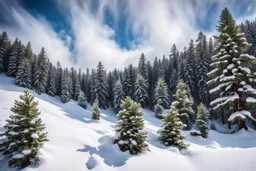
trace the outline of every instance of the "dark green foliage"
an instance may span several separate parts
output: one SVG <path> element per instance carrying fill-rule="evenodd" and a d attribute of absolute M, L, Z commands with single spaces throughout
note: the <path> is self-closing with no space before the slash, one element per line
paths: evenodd
<path fill-rule="evenodd" d="M 142 117 L 143 113 L 139 110 L 140 106 L 140 105 L 133 101 L 130 97 L 126 97 L 126 99 L 122 102 L 121 107 L 122 110 L 117 114 L 118 123 L 116 129 L 116 136 L 113 142 L 118 144 L 121 151 L 125 151 L 129 150 L 130 154 L 134 155 L 140 152 L 142 152 L 148 150 L 148 146 L 146 142 L 147 138 L 146 133 L 142 130 L 144 129 L 144 125 Z"/>
<path fill-rule="evenodd" d="M 158 132 L 160 136 L 160 139 L 165 146 L 176 146 L 180 149 L 185 149 L 189 146 L 182 141 L 187 137 L 180 131 L 183 129 L 184 125 L 180 120 L 178 116 L 179 115 L 177 109 L 173 106 L 172 106 L 168 113 L 166 117 L 164 117 L 164 122 L 165 122 L 161 129 Z"/>
<path fill-rule="evenodd" d="M 163 78 L 160 78 L 158 81 L 157 85 L 154 92 L 154 103 L 155 105 L 158 104 L 162 106 L 162 107 L 166 109 L 169 108 L 170 104 L 169 102 L 169 98 L 167 86 Z"/>
<path fill-rule="evenodd" d="M 7 121 L 7 125 L 3 127 L 6 129 L 5 133 L 7 140 L 0 144 L 0 151 L 6 156 L 10 157 L 9 161 L 9 165 L 17 167 L 20 169 L 25 167 L 29 165 L 34 165 L 38 163 L 39 159 L 37 155 L 38 151 L 45 141 L 47 141 L 46 133 L 43 132 L 44 128 L 45 128 L 43 123 L 42 125 L 42 121 L 39 117 L 40 113 L 37 107 L 39 102 L 34 101 L 34 95 L 30 94 L 28 90 L 25 90 L 23 95 L 19 96 L 21 101 L 15 101 L 14 107 L 10 109 L 13 113 Z"/>
<path fill-rule="evenodd" d="M 114 91 L 114 98 L 113 102 L 114 110 L 117 114 L 118 113 L 120 109 L 120 105 L 123 100 L 124 100 L 125 96 L 124 92 L 123 91 L 123 90 L 122 86 L 119 80 L 116 84 Z"/>
<path fill-rule="evenodd" d="M 86 109 L 87 107 L 87 102 L 86 98 L 84 94 L 84 92 L 80 91 L 78 98 L 78 105 L 79 105 L 84 108 Z"/>
<path fill-rule="evenodd" d="M 193 122 L 194 124 L 195 119 L 195 115 L 193 110 L 192 107 L 193 102 L 189 99 L 187 93 L 186 88 L 186 84 L 182 81 L 180 81 L 177 86 L 176 96 L 175 94 L 176 101 L 173 102 L 172 105 L 173 106 L 178 110 L 176 111 L 180 114 L 178 116 L 180 120 L 181 120 L 184 125 L 185 123 L 185 127 L 187 130 L 191 129 Z"/>
<path fill-rule="evenodd" d="M 47 79 L 48 69 L 48 59 L 45 52 L 44 48 L 42 48 L 40 54 L 38 55 L 36 67 L 34 75 L 34 85 L 36 90 L 38 94 L 44 93 L 45 91 Z"/>
<path fill-rule="evenodd" d="M 196 122 L 196 128 L 200 131 L 203 138 L 207 138 L 208 136 L 209 129 L 207 125 L 208 120 L 207 115 L 207 111 L 204 105 L 201 103 L 198 108 L 198 110 Z"/>
<path fill-rule="evenodd" d="M 138 75 L 136 80 L 135 89 L 135 101 L 141 105 L 142 107 L 146 107 L 146 105 L 148 101 L 148 94 L 147 89 L 148 85 L 145 79 L 140 75 Z"/>
<path fill-rule="evenodd" d="M 20 65 L 18 69 L 17 75 L 16 76 L 15 83 L 20 86 L 26 88 L 31 89 L 32 76 L 31 71 L 31 64 L 29 59 L 28 58 L 24 58 L 22 63 Z"/>
<path fill-rule="evenodd" d="M 163 107 L 159 104 L 162 102 L 160 102 L 156 104 L 154 108 L 155 116 L 160 119 L 164 118 L 163 117 L 163 113 L 162 115 L 163 109 Z"/>

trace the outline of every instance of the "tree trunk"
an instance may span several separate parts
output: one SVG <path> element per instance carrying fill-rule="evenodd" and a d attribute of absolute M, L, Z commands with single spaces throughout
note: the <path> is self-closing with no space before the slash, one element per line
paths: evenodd
<path fill-rule="evenodd" d="M 239 118 L 237 122 L 238 122 L 239 128 L 239 130 L 243 128 L 245 128 L 245 130 L 249 130 L 248 129 L 246 125 L 245 119 L 243 119 Z"/>

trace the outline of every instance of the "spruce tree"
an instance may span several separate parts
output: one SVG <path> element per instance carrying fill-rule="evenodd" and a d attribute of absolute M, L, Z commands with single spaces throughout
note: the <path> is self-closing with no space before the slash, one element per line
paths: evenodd
<path fill-rule="evenodd" d="M 117 114 L 118 113 L 120 109 L 120 105 L 122 101 L 123 101 L 125 97 L 125 93 L 123 91 L 122 84 L 121 86 L 120 79 L 116 84 L 114 91 L 114 101 L 113 99 L 114 110 Z"/>
<path fill-rule="evenodd" d="M 20 41 L 16 38 L 12 45 L 10 54 L 9 55 L 9 60 L 7 74 L 8 76 L 15 77 L 18 69 L 18 63 L 19 55 L 18 57 L 19 53 L 19 49 L 21 45 L 20 46 Z"/>
<path fill-rule="evenodd" d="M 202 103 L 198 106 L 198 110 L 196 122 L 196 127 L 200 132 L 203 138 L 207 138 L 208 136 L 209 129 L 207 125 L 208 120 L 207 117 L 207 111 L 204 105 Z"/>
<path fill-rule="evenodd" d="M 62 75 L 61 90 L 60 94 L 61 100 L 63 103 L 66 103 L 70 101 L 70 96 L 68 84 L 68 71 L 65 70 Z"/>
<path fill-rule="evenodd" d="M 163 114 L 163 107 L 161 105 L 161 100 L 159 99 L 157 103 L 154 107 L 155 116 L 160 119 L 164 118 L 163 117 L 162 112 Z"/>
<path fill-rule="evenodd" d="M 93 100 L 99 99 L 98 100 L 98 104 L 100 108 L 106 109 L 108 107 L 108 103 L 107 101 L 108 95 L 106 83 L 106 72 L 105 74 L 104 68 L 101 62 L 99 62 L 95 76 L 95 84 L 92 85 L 94 85 L 92 91 L 93 96 Z"/>
<path fill-rule="evenodd" d="M 29 59 L 28 58 L 24 58 L 22 63 L 20 65 L 18 69 L 17 75 L 16 76 L 15 83 L 20 86 L 26 88 L 31 89 L 32 76 L 31 71 L 31 64 Z"/>
<path fill-rule="evenodd" d="M 138 72 L 147 82 L 148 80 L 148 72 L 146 60 L 144 53 L 142 53 L 139 59 Z"/>
<path fill-rule="evenodd" d="M 160 137 L 159 137 L 162 142 L 165 146 L 176 146 L 180 149 L 185 149 L 189 146 L 182 141 L 187 137 L 180 131 L 183 129 L 184 125 L 180 120 L 178 110 L 173 106 L 172 106 L 168 113 L 166 117 L 164 117 L 164 124 L 160 130 L 158 132 Z"/>
<path fill-rule="evenodd" d="M 148 99 L 147 87 L 148 87 L 147 83 L 144 78 L 140 75 L 138 75 L 136 80 L 135 89 L 135 101 L 141 105 L 142 107 L 146 107 L 146 106 Z"/>
<path fill-rule="evenodd" d="M 116 136 L 113 143 L 117 143 L 121 151 L 125 151 L 129 150 L 130 154 L 134 155 L 140 152 L 142 152 L 148 150 L 147 139 L 146 133 L 144 131 L 144 126 L 143 117 L 142 119 L 143 113 L 139 110 L 140 106 L 140 105 L 133 101 L 130 97 L 126 97 L 126 98 L 121 104 L 121 110 L 117 115 L 118 123 L 116 129 Z"/>
<path fill-rule="evenodd" d="M 47 81 L 47 87 L 46 85 L 47 94 L 51 95 L 49 96 L 54 96 L 56 92 L 56 87 L 55 83 L 56 79 L 55 77 L 56 71 L 55 71 L 53 66 L 52 63 L 50 63 L 49 68 L 48 76 Z"/>
<path fill-rule="evenodd" d="M 100 110 L 98 105 L 98 101 L 97 98 L 93 104 L 92 119 L 97 120 L 101 119 L 100 118 Z"/>
<path fill-rule="evenodd" d="M 34 101 L 34 96 L 27 90 L 25 90 L 23 95 L 20 96 L 21 101 L 15 101 L 14 107 L 10 109 L 13 113 L 7 121 L 7 125 L 3 127 L 6 129 L 5 134 L 7 138 L 3 143 L 0 143 L 0 151 L 6 156 L 10 157 L 9 161 L 9 165 L 17 167 L 21 169 L 29 165 L 34 165 L 38 163 L 39 159 L 37 155 L 39 149 L 47 139 L 46 135 L 43 131 L 45 127 L 42 121 L 39 117 L 40 113 L 37 107 L 39 102 Z"/>
<path fill-rule="evenodd" d="M 6 51 L 8 50 L 8 46 L 9 40 L 8 36 L 6 32 L 3 32 L 0 36 L 0 72 L 3 72 L 4 70 L 4 63 Z"/>
<path fill-rule="evenodd" d="M 213 88 L 209 91 L 214 99 L 210 103 L 214 110 L 216 110 L 221 114 L 222 122 L 227 124 L 227 121 L 231 122 L 234 120 L 238 122 L 240 129 L 247 128 L 245 124 L 245 119 L 250 118 L 254 120 L 251 116 L 251 113 L 248 111 L 256 104 L 255 90 L 252 86 L 254 79 L 251 71 L 250 64 L 255 64 L 256 58 L 253 56 L 243 53 L 248 49 L 249 45 L 246 40 L 243 33 L 240 33 L 238 27 L 235 22 L 231 14 L 226 7 L 222 12 L 220 16 L 219 24 L 216 29 L 221 33 L 217 38 L 218 42 L 216 49 L 217 54 L 212 57 L 212 61 L 211 66 L 215 68 L 208 74 L 212 79 L 207 83 Z"/>
<path fill-rule="evenodd" d="M 158 81 L 157 85 L 154 92 L 154 102 L 155 106 L 156 104 L 160 105 L 164 108 L 166 109 L 169 108 L 170 102 L 169 104 L 169 99 L 168 90 L 167 86 L 163 78 L 160 78 Z"/>
<path fill-rule="evenodd" d="M 85 95 L 83 91 L 80 91 L 78 98 L 78 105 L 86 109 L 87 107 L 87 101 Z"/>
<path fill-rule="evenodd" d="M 44 48 L 42 48 L 40 54 L 38 55 L 36 69 L 34 76 L 34 85 L 36 90 L 38 94 L 44 93 L 45 91 L 46 84 L 47 80 L 48 68 L 48 60 L 46 55 L 45 52 Z"/>
<path fill-rule="evenodd" d="M 194 124 L 195 118 L 194 112 L 192 108 L 192 103 L 193 103 L 188 97 L 186 89 L 186 85 L 183 81 L 179 81 L 179 82 L 177 86 L 176 96 L 175 94 L 176 101 L 173 102 L 172 105 L 173 106 L 176 108 L 179 115 L 178 116 L 179 118 L 185 126 L 186 130 L 187 130 L 191 129 L 193 122 Z"/>

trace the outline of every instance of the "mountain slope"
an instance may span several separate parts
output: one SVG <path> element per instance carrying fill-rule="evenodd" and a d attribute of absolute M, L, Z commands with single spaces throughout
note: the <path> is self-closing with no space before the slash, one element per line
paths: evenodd
<path fill-rule="evenodd" d="M 163 123 L 161 120 L 157 119 L 151 111 L 143 109 L 146 130 L 149 138 L 149 145 L 150 151 L 132 157 L 128 152 L 121 152 L 116 144 L 113 144 L 114 129 L 117 122 L 114 113 L 110 109 L 101 111 L 101 120 L 95 121 L 91 119 L 91 105 L 86 110 L 77 105 L 77 102 L 73 101 L 63 104 L 58 97 L 51 97 L 45 94 L 39 95 L 32 91 L 39 103 L 39 108 L 41 112 L 41 117 L 46 126 L 49 142 L 46 142 L 39 153 L 41 161 L 39 166 L 35 167 L 28 167 L 23 170 L 28 171 L 54 171 L 58 170 L 65 171 L 75 171 L 94 170 L 98 171 L 107 170 L 118 170 L 122 171 L 139 170 L 168 170 L 211 171 L 218 170 L 233 171 L 237 170 L 241 171 L 254 170 L 256 167 L 256 131 L 251 129 L 247 131 L 242 130 L 234 134 L 222 134 L 215 131 L 210 131 L 208 140 L 198 137 L 193 137 L 189 136 L 189 132 L 183 131 L 188 135 L 187 141 L 190 145 L 189 149 L 180 153 L 177 148 L 164 146 L 158 141 L 157 131 Z M 14 84 L 14 79 L 0 74 L 0 132 L 4 131 L 3 127 L 11 113 L 10 109 L 23 91 L 23 88 L 19 87 Z M 0 171 L 10 171 L 15 169 L 9 168 L 7 159 L 0 158 Z"/>

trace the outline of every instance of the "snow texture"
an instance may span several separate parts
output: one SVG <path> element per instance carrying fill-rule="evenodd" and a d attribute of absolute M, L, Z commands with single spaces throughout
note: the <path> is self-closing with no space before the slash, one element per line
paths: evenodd
<path fill-rule="evenodd" d="M 249 128 L 249 131 L 242 130 L 233 134 L 225 134 L 210 130 L 208 139 L 190 136 L 189 131 L 182 131 L 187 137 L 186 143 L 190 145 L 188 149 L 180 152 L 176 147 L 165 147 L 159 140 L 157 132 L 163 124 L 163 121 L 155 117 L 154 113 L 146 109 L 142 109 L 144 114 L 145 132 L 147 132 L 149 141 L 148 143 L 150 151 L 136 156 L 129 155 L 129 152 L 121 152 L 117 144 L 113 144 L 113 140 L 115 133 L 115 127 L 117 122 L 114 112 L 110 109 L 102 110 L 101 116 L 101 120 L 97 121 L 91 119 L 91 112 L 92 108 L 89 104 L 87 109 L 83 109 L 73 100 L 67 103 L 63 104 L 59 97 L 52 97 L 45 94 L 38 95 L 34 91 L 30 91 L 36 96 L 35 100 L 39 102 L 40 116 L 46 127 L 49 141 L 45 143 L 38 153 L 40 160 L 39 166 L 34 167 L 30 166 L 22 170 L 25 171 L 84 171 L 88 170 L 97 171 L 139 171 L 143 170 L 147 171 L 166 170 L 182 171 L 186 170 L 191 171 L 253 171 L 256 167 L 256 137 L 256 131 Z M 13 79 L 0 74 L 0 97 L 5 97 L 0 99 L 0 132 L 3 132 L 6 121 L 11 114 L 10 108 L 23 92 L 23 88 L 16 86 Z M 15 171 L 16 169 L 8 167 L 8 161 L 0 156 L 0 171 Z M 229 132 L 229 130 L 221 125 L 216 124 L 217 130 L 225 132 Z M 16 154 L 15 157 L 21 157 L 23 154 Z M 30 151 L 23 151 L 25 153 Z"/>

